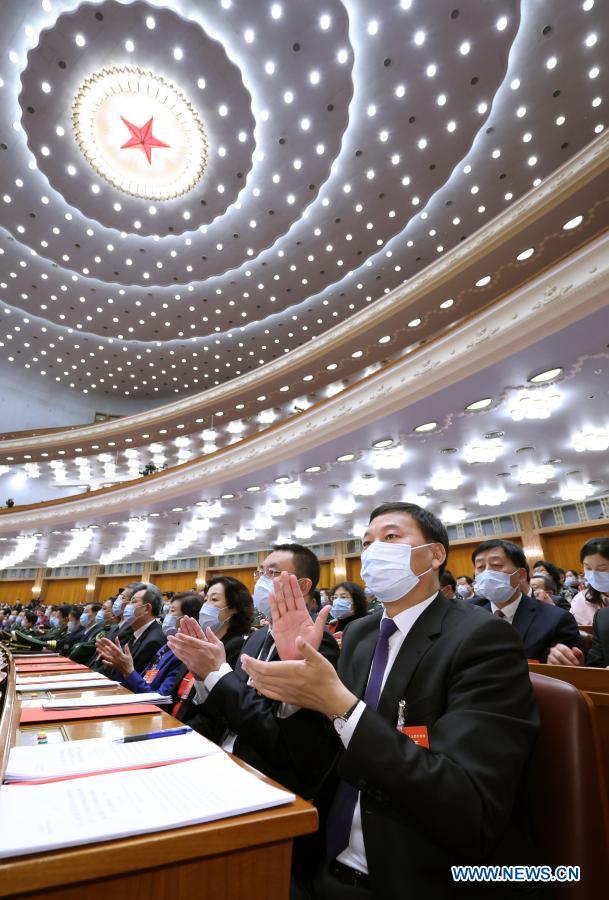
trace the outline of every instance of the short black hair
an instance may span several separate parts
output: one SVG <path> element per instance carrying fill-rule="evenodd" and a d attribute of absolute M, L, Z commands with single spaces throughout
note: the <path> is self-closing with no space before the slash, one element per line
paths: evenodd
<path fill-rule="evenodd" d="M 337 589 L 342 588 L 350 594 L 353 602 L 354 615 L 359 618 L 366 615 L 368 611 L 368 601 L 363 588 L 359 585 L 353 582 L 343 581 L 335 586 L 334 593 Z"/>
<path fill-rule="evenodd" d="M 180 605 L 180 610 L 182 615 L 194 618 L 198 618 L 201 606 L 203 605 L 203 599 L 200 594 L 194 591 L 184 591 L 182 592 L 174 593 L 172 597 L 172 602 L 178 602 Z"/>
<path fill-rule="evenodd" d="M 444 587 L 449 586 L 456 592 L 457 583 L 455 578 L 449 570 L 446 568 L 440 577 L 440 587 Z"/>
<path fill-rule="evenodd" d="M 26 610 L 25 615 L 26 620 L 31 624 L 33 625 L 36 623 L 37 619 L 37 615 L 34 611 L 30 610 Z"/>
<path fill-rule="evenodd" d="M 93 613 L 97 613 L 102 608 L 102 604 L 101 604 L 97 602 L 91 602 L 84 605 L 86 606 L 90 606 Z"/>
<path fill-rule="evenodd" d="M 499 548 L 503 549 L 504 553 L 517 568 L 525 568 L 527 575 L 527 579 L 530 575 L 529 566 L 524 553 L 521 547 L 511 541 L 497 538 L 485 541 L 478 545 L 473 552 L 471 558 L 474 564 L 477 556 L 482 553 L 492 549 Z"/>
<path fill-rule="evenodd" d="M 227 605 L 235 612 L 230 616 L 228 631 L 232 634 L 248 634 L 251 628 L 254 616 L 254 608 L 252 596 L 247 588 L 240 580 L 228 575 L 221 575 L 211 578 L 207 586 L 209 590 L 214 584 L 223 584 Z"/>
<path fill-rule="evenodd" d="M 321 572 L 319 560 L 312 550 L 302 545 L 295 543 L 273 544 L 273 551 L 291 552 L 293 556 L 295 572 L 298 578 L 307 578 L 312 582 L 311 592 L 315 589 L 319 582 Z"/>
<path fill-rule="evenodd" d="M 609 538 L 597 537 L 588 540 L 583 546 L 580 552 L 580 560 L 582 563 L 587 556 L 598 554 L 609 560 Z M 603 605 L 603 594 L 587 583 L 585 590 L 585 600 L 599 606 Z"/>
<path fill-rule="evenodd" d="M 457 575 L 457 580 L 461 578 L 465 579 L 469 585 L 473 585 L 474 584 L 474 580 L 471 576 L 467 575 L 459 575 L 458 577 Z"/>
<path fill-rule="evenodd" d="M 391 512 L 403 512 L 409 515 L 417 522 L 424 537 L 431 543 L 441 543 L 445 550 L 448 559 L 449 549 L 449 540 L 447 531 L 440 519 L 430 512 L 417 504 L 397 501 L 390 501 L 377 506 L 370 514 L 369 523 L 379 516 Z M 446 567 L 447 559 L 446 559 L 439 568 L 438 573 L 441 577 Z"/>
<path fill-rule="evenodd" d="M 557 591 L 561 583 L 561 570 L 554 564 L 545 560 L 539 560 L 533 564 L 533 574 L 535 569 L 541 567 L 545 568 L 549 576 L 556 585 Z"/>
<path fill-rule="evenodd" d="M 64 618 L 68 618 L 72 608 L 70 605 L 65 604 L 57 607 L 58 613 Z"/>
<path fill-rule="evenodd" d="M 70 614 L 76 618 L 80 618 L 83 612 L 83 607 L 80 605 L 75 604 L 71 606 L 70 610 Z"/>

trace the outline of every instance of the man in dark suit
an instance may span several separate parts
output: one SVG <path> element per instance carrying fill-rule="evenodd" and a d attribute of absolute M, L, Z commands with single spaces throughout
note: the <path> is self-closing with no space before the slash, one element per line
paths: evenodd
<path fill-rule="evenodd" d="M 104 630 L 104 621 L 97 621 L 97 615 L 102 609 L 102 604 L 93 602 L 85 605 L 83 613 L 80 619 L 80 624 L 84 628 L 84 632 L 77 641 L 73 643 L 68 655 L 71 660 L 86 664 L 90 661 L 95 652 L 96 636 Z"/>
<path fill-rule="evenodd" d="M 83 609 L 80 605 L 73 605 L 70 610 L 67 631 L 57 642 L 56 649 L 61 654 L 67 656 L 73 646 L 81 640 L 85 630 L 80 621 Z"/>
<path fill-rule="evenodd" d="M 166 637 L 158 620 L 162 608 L 163 600 L 161 592 L 153 584 L 134 593 L 124 610 L 124 620 L 131 630 L 131 635 L 126 642 L 132 658 L 134 670 L 141 674 L 145 671 L 148 665 L 157 652 L 166 642 Z M 119 633 L 114 642 L 105 636 L 98 641 L 98 653 L 110 671 L 109 676 L 115 678 L 114 666 L 121 657 L 122 649 Z"/>
<path fill-rule="evenodd" d="M 605 668 L 609 668 L 609 607 L 598 609 L 593 618 L 593 626 L 592 643 L 586 659 L 580 648 L 567 646 L 563 644 L 559 644 L 553 647 L 548 657 L 548 663 L 556 665 L 583 666 Z"/>
<path fill-rule="evenodd" d="M 113 603 L 112 608 L 113 615 L 116 621 L 110 628 L 105 636 L 113 642 L 118 638 L 121 647 L 130 640 L 133 634 L 130 623 L 125 620 L 123 613 L 125 608 L 135 593 L 148 587 L 156 587 L 146 583 L 139 582 L 137 583 L 129 583 L 117 596 Z M 89 664 L 90 668 L 96 671 L 108 674 L 108 668 L 106 664 L 99 654 L 98 648 L 92 660 Z"/>
<path fill-rule="evenodd" d="M 475 585 L 476 597 L 472 602 L 490 611 L 498 618 L 503 619 L 514 627 L 523 642 L 527 659 L 545 662 L 552 647 L 559 643 L 571 647 L 578 645 L 580 637 L 576 621 L 571 613 L 550 603 L 542 602 L 524 593 L 521 588 L 523 583 L 528 583 L 529 569 L 523 550 L 513 542 L 496 538 L 484 541 L 473 551 L 472 555 L 476 576 Z"/>
<path fill-rule="evenodd" d="M 325 773 L 325 754 L 333 749 L 334 739 L 326 719 L 318 713 L 303 709 L 291 709 L 260 696 L 251 686 L 239 660 L 233 670 L 226 662 L 225 648 L 209 628 L 205 635 L 191 618 L 187 623 L 183 618 L 179 633 L 168 638 L 169 646 L 195 676 L 199 703 L 198 712 L 186 723 L 291 790 L 312 799 Z M 277 545 L 265 559 L 257 574 L 254 602 L 265 618 L 270 617 L 268 592 L 272 586 L 272 577 L 284 571 L 291 572 L 300 587 L 303 604 L 288 625 L 278 631 L 265 626 L 255 631 L 244 644 L 243 651 L 258 659 L 292 658 L 296 634 L 316 634 L 323 654 L 335 667 L 339 653 L 338 646 L 332 635 L 322 632 L 329 612 L 312 621 L 306 601 L 318 582 L 320 571 L 319 561 L 312 551 L 298 544 Z"/>
<path fill-rule="evenodd" d="M 460 863 L 516 863 L 517 858 L 532 861 L 522 794 L 524 770 L 538 730 L 538 715 L 522 647 L 515 632 L 472 604 L 447 600 L 439 590 L 439 579 L 446 562 L 449 537 L 438 518 L 412 503 L 386 503 L 373 511 L 363 541 L 362 578 L 382 603 L 385 611 L 354 621 L 344 635 L 338 675 L 309 642 L 297 641 L 303 660 L 268 662 L 241 657 L 257 689 L 271 698 L 317 710 L 332 720 L 336 734 L 338 782 L 327 821 L 328 861 L 321 864 L 307 892 L 316 898 L 380 898 L 394 900 L 427 895 L 437 900 L 464 895 L 452 881 L 451 866 Z M 280 576 L 274 583 L 277 600 L 272 629 L 276 629 L 290 603 Z"/>

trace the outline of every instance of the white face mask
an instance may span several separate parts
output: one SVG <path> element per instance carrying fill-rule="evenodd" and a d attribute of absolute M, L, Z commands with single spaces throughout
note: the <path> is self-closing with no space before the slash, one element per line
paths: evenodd
<path fill-rule="evenodd" d="M 410 567 L 411 550 L 432 545 L 430 543 L 412 547 L 408 544 L 374 541 L 362 554 L 361 576 L 367 587 L 381 602 L 386 603 L 394 602 L 403 598 L 415 588 L 419 582 L 421 577 L 431 571 L 432 566 L 417 576 Z"/>
<path fill-rule="evenodd" d="M 265 575 L 261 575 L 256 581 L 253 596 L 253 601 L 254 605 L 258 610 L 263 618 L 271 620 L 271 612 L 269 594 L 274 588 L 273 580 Z"/>
<path fill-rule="evenodd" d="M 609 572 L 586 570 L 584 574 L 586 583 L 591 587 L 601 593 L 609 594 Z"/>
<path fill-rule="evenodd" d="M 485 570 L 476 576 L 474 588 L 476 594 L 496 604 L 503 603 L 509 600 L 514 594 L 517 588 L 511 584 L 511 575 L 515 574 L 498 571 Z"/>

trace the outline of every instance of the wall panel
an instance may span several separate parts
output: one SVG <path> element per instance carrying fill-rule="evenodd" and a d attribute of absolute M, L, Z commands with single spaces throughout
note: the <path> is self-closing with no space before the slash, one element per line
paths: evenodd
<path fill-rule="evenodd" d="M 32 598 L 32 586 L 35 584 L 33 580 L 9 580 L 5 581 L 0 581 L 0 605 L 14 605 L 18 600 L 25 606 Z"/>
<path fill-rule="evenodd" d="M 224 575 L 232 577 L 242 582 L 253 595 L 255 582 L 254 579 L 254 573 L 257 567 L 238 567 L 236 568 L 228 568 L 212 570 L 210 569 L 206 570 L 206 578 L 208 583 L 214 576 L 220 575 Z"/>
<path fill-rule="evenodd" d="M 46 579 L 43 581 L 41 597 L 43 602 L 47 604 L 57 605 L 68 604 L 77 604 L 82 605 L 91 599 L 85 589 L 87 582 L 87 578 L 74 578 L 70 579 Z"/>
<path fill-rule="evenodd" d="M 157 586 L 163 593 L 171 591 L 175 593 L 192 590 L 195 586 L 197 575 L 197 571 L 178 571 L 180 572 L 162 573 L 153 573 L 150 577 L 151 582 Z"/>
<path fill-rule="evenodd" d="M 118 576 L 114 575 L 110 576 L 99 576 L 96 580 L 95 593 L 94 595 L 97 600 L 102 603 L 110 597 L 115 597 L 119 592 L 123 588 L 129 583 L 139 582 L 141 579 L 141 574 L 131 574 Z"/>
<path fill-rule="evenodd" d="M 361 557 L 349 557 L 345 559 L 346 567 L 346 580 L 359 585 L 364 586 L 363 580 L 361 576 Z"/>
<path fill-rule="evenodd" d="M 573 568 L 581 572 L 582 567 L 579 556 L 583 544 L 595 537 L 609 538 L 609 525 L 600 525 L 595 528 L 574 529 L 551 533 L 542 533 L 541 538 L 546 558 L 563 569 Z"/>

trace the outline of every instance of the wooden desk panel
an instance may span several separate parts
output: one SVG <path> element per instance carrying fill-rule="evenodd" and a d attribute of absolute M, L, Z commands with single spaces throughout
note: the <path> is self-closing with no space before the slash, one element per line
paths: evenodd
<path fill-rule="evenodd" d="M 593 668 L 529 663 L 529 671 L 566 681 L 582 691 L 594 691 L 602 693 L 609 693 L 609 669 Z"/>
<path fill-rule="evenodd" d="M 316 809 L 298 797 L 295 802 L 289 805 L 200 825 L 0 861 L 0 896 L 28 900 L 128 900 L 288 900 L 292 838 L 314 832 L 318 823 Z M 60 727 L 69 740 L 101 737 L 112 738 L 183 726 L 165 712 L 104 720 L 102 708 L 99 719 L 53 723 L 53 728 Z M 0 724 L 0 734 L 6 741 L 0 748 L 7 755 L 18 733 L 44 731 L 44 726 L 17 727 L 20 704 L 14 692 L 14 673 L 12 669 L 12 706 L 8 720 L 4 710 Z M 99 691 L 102 695 L 130 693 L 127 689 L 121 687 Z M 79 692 L 51 691 L 50 696 L 78 696 Z M 243 767 L 253 771 L 249 766 L 236 760 Z"/>

